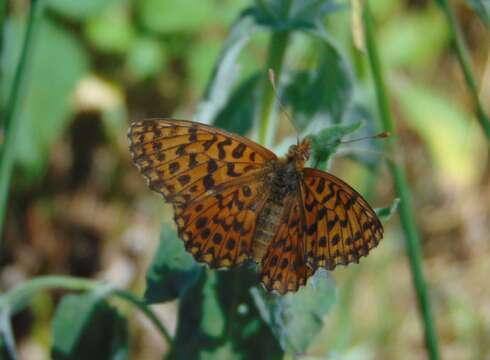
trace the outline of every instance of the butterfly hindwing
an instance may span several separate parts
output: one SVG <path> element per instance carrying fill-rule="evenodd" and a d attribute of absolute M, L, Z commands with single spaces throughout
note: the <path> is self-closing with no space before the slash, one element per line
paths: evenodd
<path fill-rule="evenodd" d="M 346 265 L 352 262 L 358 262 L 360 257 L 365 256 L 378 244 L 383 234 L 383 228 L 376 214 L 362 196 L 344 182 L 331 174 L 315 169 L 305 168 L 302 186 L 302 198 L 304 215 L 306 224 L 305 229 L 305 247 L 307 263 L 314 269 L 321 267 L 332 270 L 339 264 Z"/>
<path fill-rule="evenodd" d="M 261 182 L 252 180 L 248 182 L 227 187 L 224 191 L 206 197 L 187 206 L 174 205 L 175 217 L 180 236 L 184 241 L 186 249 L 199 261 L 207 263 L 212 268 L 230 267 L 242 263 L 251 257 L 253 251 L 252 247 L 257 221 L 257 215 L 263 205 L 267 195 Z"/>
<path fill-rule="evenodd" d="M 311 268 L 308 267 L 305 261 L 305 257 L 303 223 L 301 212 L 301 207 L 298 196 L 291 195 L 285 202 L 283 215 L 273 238 L 261 263 L 261 269 L 260 280 L 267 290 L 274 290 L 282 294 L 291 291 L 297 291 L 299 287 L 305 285 L 308 277 L 312 274 Z"/>

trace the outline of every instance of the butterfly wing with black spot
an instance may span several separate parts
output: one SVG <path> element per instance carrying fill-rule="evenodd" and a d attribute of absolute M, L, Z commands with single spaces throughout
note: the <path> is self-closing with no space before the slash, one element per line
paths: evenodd
<path fill-rule="evenodd" d="M 211 268 L 230 267 L 242 263 L 253 256 L 253 240 L 257 223 L 257 217 L 265 203 L 268 191 L 259 179 L 251 179 L 228 187 L 219 193 L 207 196 L 186 206 L 175 205 L 175 218 L 179 231 L 180 236 L 184 241 L 186 249 L 192 253 L 197 260 L 209 264 Z"/>
<path fill-rule="evenodd" d="M 132 123 L 128 135 L 133 161 L 143 175 L 148 181 L 151 189 L 163 195 L 168 202 L 184 204 L 190 200 L 200 196 L 207 192 L 226 187 L 226 184 L 246 175 L 262 170 L 267 162 L 272 159 L 277 159 L 276 155 L 267 149 L 244 137 L 226 132 L 210 126 L 190 121 L 163 119 L 149 119 Z"/>
<path fill-rule="evenodd" d="M 232 266 L 245 260 L 250 252 L 257 214 L 263 205 L 267 190 L 263 186 L 263 175 L 271 169 L 266 166 L 269 161 L 277 159 L 274 153 L 246 138 L 195 122 L 178 120 L 151 119 L 133 123 L 128 134 L 133 161 L 148 182 L 151 189 L 163 195 L 166 200 L 173 204 L 175 211 L 175 218 L 180 235 L 188 249 L 197 260 L 205 262 L 214 267 Z"/>
<path fill-rule="evenodd" d="M 359 262 L 360 257 L 367 255 L 372 248 L 376 247 L 383 235 L 383 227 L 376 214 L 362 196 L 343 181 L 332 175 L 316 169 L 305 168 L 301 189 L 304 217 L 306 222 L 305 231 L 305 248 L 307 264 L 315 270 L 320 267 L 332 270 L 339 264 L 346 265 L 352 262 Z"/>

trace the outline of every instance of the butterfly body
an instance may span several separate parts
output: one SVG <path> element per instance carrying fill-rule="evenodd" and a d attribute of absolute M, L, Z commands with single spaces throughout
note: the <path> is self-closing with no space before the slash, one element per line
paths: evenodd
<path fill-rule="evenodd" d="M 332 270 L 336 265 L 357 262 L 379 243 L 383 232 L 381 224 L 373 211 L 361 195 L 344 182 L 330 174 L 304 166 L 310 155 L 311 145 L 308 139 L 290 147 L 285 157 L 279 158 L 272 152 L 248 139 L 210 126 L 188 121 L 164 119 L 153 119 L 133 123 L 128 134 L 133 161 L 147 180 L 151 189 L 163 195 L 174 207 L 177 228 L 186 248 L 197 261 L 203 262 L 214 268 L 232 267 L 251 259 L 261 264 L 260 280 L 267 289 L 283 293 L 297 290 L 320 267 Z"/>
<path fill-rule="evenodd" d="M 284 212 L 287 197 L 293 196 L 297 196 L 300 188 L 300 183 L 303 178 L 304 161 L 308 159 L 310 152 L 310 143 L 306 138 L 300 145 L 291 145 L 286 156 L 277 160 L 272 160 L 268 165 L 270 169 L 264 182 L 264 187 L 269 190 L 264 206 L 258 216 L 254 244 L 255 242 L 253 258 L 256 262 L 260 262 L 265 254 L 268 247 L 273 239 Z"/>

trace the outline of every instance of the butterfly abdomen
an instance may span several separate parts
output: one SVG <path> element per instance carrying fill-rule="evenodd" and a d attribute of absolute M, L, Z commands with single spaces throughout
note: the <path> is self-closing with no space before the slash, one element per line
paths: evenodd
<path fill-rule="evenodd" d="M 263 257 L 277 230 L 283 210 L 283 204 L 272 201 L 270 197 L 259 214 L 257 222 L 253 251 L 253 257 L 255 261 L 260 262 Z"/>
<path fill-rule="evenodd" d="M 284 200 L 289 196 L 297 191 L 299 176 L 293 164 L 283 161 L 279 161 L 270 165 L 274 168 L 273 175 L 269 180 L 268 185 L 270 191 L 269 195 L 258 217 L 254 243 L 253 259 L 259 263 L 265 254 L 277 231 L 283 217 L 285 205 Z"/>

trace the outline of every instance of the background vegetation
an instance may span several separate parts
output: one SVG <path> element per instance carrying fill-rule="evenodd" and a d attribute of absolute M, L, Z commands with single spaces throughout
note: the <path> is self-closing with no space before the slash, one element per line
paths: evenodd
<path fill-rule="evenodd" d="M 490 64 L 490 5 L 484 0 L 453 1 L 405 0 L 382 1 L 276 0 L 110 0 L 106 1 L 18 0 L 0 3 L 0 358 L 42 359 L 47 358 L 173 358 L 436 359 L 485 359 L 490 357 L 490 291 L 488 287 L 490 244 L 490 162 L 489 158 Z M 283 297 L 266 293 L 257 284 L 253 267 L 230 271 L 211 271 L 195 263 L 176 237 L 171 208 L 149 191 L 130 161 L 126 133 L 130 121 L 147 117 L 171 117 L 198 120 L 249 136 L 282 154 L 297 137 L 290 122 L 277 111 L 266 69 L 274 68 L 281 96 L 302 136 L 314 137 L 314 164 L 345 179 L 377 206 L 385 224 L 385 239 L 361 264 L 317 274 L 301 292 Z M 342 145 L 337 141 L 385 131 L 393 133 L 391 138 Z"/>

